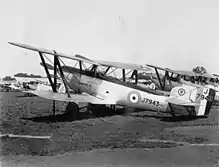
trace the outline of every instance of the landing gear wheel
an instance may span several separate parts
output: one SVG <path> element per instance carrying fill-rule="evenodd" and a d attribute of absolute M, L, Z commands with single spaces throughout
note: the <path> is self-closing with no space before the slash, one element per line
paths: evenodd
<path fill-rule="evenodd" d="M 79 108 L 77 104 L 72 102 L 69 102 L 67 106 L 66 105 L 65 115 L 66 113 L 66 118 L 69 120 L 75 120 L 79 118 Z"/>
<path fill-rule="evenodd" d="M 90 112 L 91 111 L 93 116 L 97 117 L 101 117 L 102 113 L 101 112 L 102 105 L 98 105 L 90 104 L 89 107 Z"/>
<path fill-rule="evenodd" d="M 116 110 L 116 105 L 110 105 L 110 110 L 111 108 L 112 112 L 115 112 Z"/>
<path fill-rule="evenodd" d="M 92 112 L 93 116 L 98 117 L 102 117 L 112 115 L 113 112 L 112 111 L 110 108 L 106 107 L 106 105 L 98 105 L 90 104 L 89 107 L 88 107 L 91 112 Z"/>

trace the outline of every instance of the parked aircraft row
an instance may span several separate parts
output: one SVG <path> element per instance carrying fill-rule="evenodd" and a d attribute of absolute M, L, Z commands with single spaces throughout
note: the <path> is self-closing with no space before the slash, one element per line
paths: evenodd
<path fill-rule="evenodd" d="M 100 115 L 104 110 L 101 111 L 96 109 L 109 104 L 114 111 L 116 106 L 121 106 L 121 107 L 156 111 L 169 113 L 174 116 L 179 115 L 186 115 L 198 117 L 201 116 L 208 116 L 215 98 L 216 91 L 214 87 L 210 85 L 200 85 L 189 82 L 182 83 L 178 82 L 178 79 L 173 77 L 174 74 L 178 74 L 179 72 L 168 69 L 163 69 L 152 65 L 145 66 L 134 64 L 116 62 L 112 62 L 96 60 L 92 60 L 86 57 L 79 55 L 69 55 L 50 50 L 23 44 L 9 42 L 10 44 L 33 51 L 38 52 L 41 59 L 41 64 L 44 68 L 51 86 L 51 90 L 43 90 L 37 89 L 29 91 L 29 92 L 41 97 L 48 99 L 69 102 L 66 112 L 71 112 L 76 117 L 79 112 L 79 103 L 88 103 L 88 109 L 96 116 Z M 157 76 L 156 82 L 152 76 L 151 82 L 147 80 L 143 81 L 144 77 L 148 78 L 147 74 L 152 70 L 148 67 L 154 68 Z M 57 87 L 57 76 L 59 76 L 62 80 L 65 91 L 63 92 L 58 92 Z M 54 60 L 52 65 L 46 62 L 45 59 L 45 55 L 53 55 Z M 68 59 L 76 62 L 77 66 L 73 65 L 67 66 L 62 59 Z M 162 79 L 157 69 L 165 70 L 165 74 Z M 116 71 L 121 73 L 122 77 L 111 76 Z M 53 71 L 54 79 L 50 76 Z M 172 82 L 175 78 L 177 82 Z M 74 91 L 73 94 L 70 89 Z"/>

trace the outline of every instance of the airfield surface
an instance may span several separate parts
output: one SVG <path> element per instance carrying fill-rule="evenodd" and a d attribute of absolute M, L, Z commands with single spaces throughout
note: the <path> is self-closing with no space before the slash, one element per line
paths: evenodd
<path fill-rule="evenodd" d="M 181 166 L 217 166 L 219 158 L 219 126 L 218 122 L 219 116 L 219 109 L 214 107 L 208 118 L 193 120 L 184 117 L 183 120 L 173 119 L 167 115 L 163 115 L 148 111 L 135 113 L 130 113 L 125 115 L 117 115 L 95 118 L 85 111 L 81 113 L 82 119 L 70 122 L 66 121 L 62 114 L 66 104 L 62 102 L 57 103 L 57 117 L 48 116 L 53 113 L 51 112 L 52 102 L 36 97 L 23 97 L 22 93 L 6 93 L 0 93 L 0 104 L 1 114 L 0 118 L 1 146 L 1 151 L 0 153 L 2 166 L 80 166 L 84 167 L 101 166 Z M 11 138 L 4 134 L 22 135 L 27 136 L 28 135 L 45 137 L 45 139 L 27 138 Z"/>

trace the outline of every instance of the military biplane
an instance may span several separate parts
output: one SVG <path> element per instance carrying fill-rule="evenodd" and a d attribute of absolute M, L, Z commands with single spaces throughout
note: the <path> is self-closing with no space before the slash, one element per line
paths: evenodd
<path fill-rule="evenodd" d="M 74 113 L 75 118 L 79 112 L 79 103 L 88 103 L 88 107 L 94 115 L 98 116 L 100 112 L 104 112 L 104 110 L 96 112 L 98 111 L 96 109 L 102 106 L 109 105 L 114 110 L 115 106 L 119 106 L 137 109 L 151 110 L 170 113 L 174 116 L 178 115 L 205 116 L 209 114 L 215 95 L 215 91 L 208 87 L 196 87 L 188 85 L 182 85 L 172 88 L 169 95 L 165 95 L 162 93 L 147 88 L 138 83 L 139 72 L 147 72 L 151 69 L 140 65 L 124 63 L 93 60 L 80 55 L 68 55 L 57 52 L 54 50 L 50 50 L 38 48 L 28 45 L 9 42 L 12 45 L 38 52 L 51 86 L 52 86 L 52 91 L 30 91 L 36 95 L 48 99 L 68 102 L 67 109 L 66 111 Z M 62 93 L 57 92 L 56 83 L 57 85 L 57 75 L 59 75 L 63 81 L 66 92 Z M 78 67 L 72 65 L 68 66 L 62 59 L 75 60 Z M 53 65 L 46 63 L 45 58 L 49 55 L 53 55 Z M 122 78 L 111 76 L 109 76 L 117 70 L 121 71 Z M 51 75 L 48 68 L 53 69 L 54 75 L 54 80 L 52 80 Z M 70 93 L 69 88 L 75 91 L 74 93 Z M 129 82 L 131 78 L 135 82 Z"/>
<path fill-rule="evenodd" d="M 173 87 L 182 85 L 183 84 L 189 85 L 197 87 L 200 87 L 204 85 L 208 87 L 210 87 L 216 91 L 215 99 L 215 102 L 219 102 L 219 87 L 214 84 L 214 80 L 216 80 L 217 76 L 216 74 L 202 73 L 204 74 L 198 74 L 192 71 L 185 71 L 173 70 L 168 68 L 164 68 L 153 65 L 148 65 L 147 63 L 147 66 L 154 69 L 156 73 L 156 76 L 150 78 L 155 84 L 158 92 L 159 91 L 168 94 Z M 161 77 L 161 73 L 158 72 L 160 71 L 164 71 L 166 73 L 162 76 Z"/>

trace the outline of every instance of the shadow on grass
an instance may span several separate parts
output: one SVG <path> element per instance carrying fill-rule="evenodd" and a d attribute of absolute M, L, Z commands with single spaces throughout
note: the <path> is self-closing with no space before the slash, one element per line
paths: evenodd
<path fill-rule="evenodd" d="M 92 114 L 91 116 L 88 112 L 84 112 L 82 113 L 81 113 L 75 117 L 71 117 L 67 114 L 60 114 L 52 115 L 40 116 L 32 117 L 26 118 L 28 117 L 23 117 L 20 119 L 29 120 L 35 122 L 43 122 L 47 123 L 56 122 L 70 122 L 78 120 L 87 119 L 92 118 Z"/>
<path fill-rule="evenodd" d="M 68 114 L 59 114 L 53 115 L 39 116 L 28 118 L 24 117 L 20 119 L 29 120 L 30 120 L 34 122 L 44 122 L 48 123 L 53 122 L 70 122 L 80 120 L 95 118 L 106 117 L 110 116 L 119 115 L 125 116 L 131 114 L 130 116 L 134 117 L 149 118 L 153 118 L 157 119 L 161 121 L 168 122 L 180 122 L 191 121 L 199 119 L 203 119 L 207 118 L 206 116 L 198 117 L 186 115 L 184 116 L 170 116 L 169 114 L 165 113 L 165 115 L 159 115 L 155 112 L 149 113 L 143 113 L 142 110 L 133 110 L 121 109 L 117 109 L 114 113 L 111 109 L 107 108 L 108 109 L 95 110 L 102 114 L 96 115 L 94 117 L 94 115 L 87 111 L 80 112 L 76 115 L 73 116 Z M 133 114 L 131 113 L 134 113 L 134 116 Z M 137 114 L 140 113 L 142 114 Z"/>
<path fill-rule="evenodd" d="M 21 95 L 15 96 L 18 98 L 31 97 L 37 97 L 37 96 L 32 94 L 30 95 Z"/>
<path fill-rule="evenodd" d="M 199 117 L 186 115 L 184 116 L 167 116 L 153 115 L 145 114 L 143 115 L 136 115 L 133 117 L 141 117 L 145 118 L 143 117 L 147 118 L 146 117 L 150 118 L 148 117 L 159 119 L 160 121 L 169 122 L 180 122 L 191 121 L 199 119 L 205 119 L 208 117 L 206 116 L 201 116 Z"/>
<path fill-rule="evenodd" d="M 106 117 L 116 115 L 120 115 L 112 112 L 105 112 L 103 111 L 101 115 L 97 116 L 93 116 L 92 114 L 87 111 L 83 111 L 85 112 L 80 112 L 75 116 L 71 116 L 67 114 L 63 113 L 65 114 L 48 115 L 44 116 L 28 117 L 22 117 L 21 119 L 25 120 L 29 120 L 35 122 L 43 122 L 47 123 L 56 122 L 71 122 L 81 120 L 95 118 Z"/>

